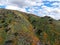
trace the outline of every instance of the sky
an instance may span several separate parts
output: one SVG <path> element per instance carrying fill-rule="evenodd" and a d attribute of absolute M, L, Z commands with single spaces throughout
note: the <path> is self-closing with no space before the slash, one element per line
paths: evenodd
<path fill-rule="evenodd" d="M 0 0 L 0 8 L 11 9 L 12 10 L 16 10 L 24 12 L 26 12 L 34 14 L 38 16 L 49 16 L 53 18 L 58 20 L 59 18 L 60 20 L 60 0 Z"/>

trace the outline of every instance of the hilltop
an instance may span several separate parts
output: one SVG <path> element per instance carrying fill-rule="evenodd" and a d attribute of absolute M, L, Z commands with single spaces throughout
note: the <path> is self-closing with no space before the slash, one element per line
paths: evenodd
<path fill-rule="evenodd" d="M 0 9 L 0 45 L 59 45 L 60 43 L 60 21 L 58 20 L 56 20 L 48 16 L 42 17 L 37 16 L 33 14 L 29 14 L 24 12 L 21 12 L 14 10 Z"/>

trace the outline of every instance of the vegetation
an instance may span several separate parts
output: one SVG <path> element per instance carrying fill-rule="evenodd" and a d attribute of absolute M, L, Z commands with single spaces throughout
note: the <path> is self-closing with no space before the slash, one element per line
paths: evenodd
<path fill-rule="evenodd" d="M 21 12 L 12 10 L 0 9 L 0 45 L 60 45 L 60 21 L 58 20 L 56 20 L 48 16 L 43 17 L 39 17 L 32 14 L 28 14 L 24 12 Z"/>

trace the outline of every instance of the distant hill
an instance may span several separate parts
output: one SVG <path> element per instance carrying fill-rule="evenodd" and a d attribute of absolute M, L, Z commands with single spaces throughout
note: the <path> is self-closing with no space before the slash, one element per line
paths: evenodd
<path fill-rule="evenodd" d="M 24 12 L 21 12 L 14 10 L 0 9 L 0 45 L 60 45 L 60 21 L 58 20 L 56 20 L 48 16 L 43 17 L 39 17 L 33 14 L 29 14 Z"/>

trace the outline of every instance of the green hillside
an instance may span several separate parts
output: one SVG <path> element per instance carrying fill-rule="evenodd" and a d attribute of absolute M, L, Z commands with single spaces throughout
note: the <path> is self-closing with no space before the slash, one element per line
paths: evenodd
<path fill-rule="evenodd" d="M 12 10 L 0 9 L 0 45 L 60 45 L 60 21 L 58 20 L 56 20 L 52 18 L 47 16 L 43 17 L 39 17 L 35 15 L 26 13 L 25 12 L 21 12 Z"/>

